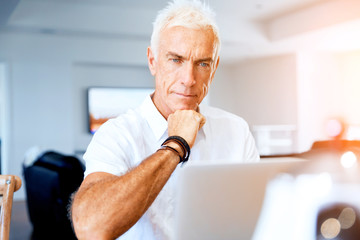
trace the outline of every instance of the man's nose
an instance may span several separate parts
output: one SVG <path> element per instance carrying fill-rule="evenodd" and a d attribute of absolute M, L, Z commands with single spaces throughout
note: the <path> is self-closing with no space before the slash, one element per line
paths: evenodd
<path fill-rule="evenodd" d="M 182 84 L 186 86 L 186 87 L 190 87 L 194 85 L 196 83 L 195 76 L 195 69 L 192 63 L 188 62 L 190 63 L 185 64 L 184 69 L 183 75 L 182 78 Z"/>

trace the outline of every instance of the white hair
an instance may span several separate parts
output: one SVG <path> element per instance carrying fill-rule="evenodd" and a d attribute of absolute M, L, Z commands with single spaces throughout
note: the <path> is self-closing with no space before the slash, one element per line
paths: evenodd
<path fill-rule="evenodd" d="M 218 55 L 220 50 L 220 42 L 219 31 L 215 21 L 215 14 L 213 10 L 207 5 L 205 3 L 198 0 L 174 0 L 168 3 L 167 7 L 161 10 L 158 14 L 153 24 L 153 30 L 151 38 L 151 47 L 153 51 L 155 58 L 157 58 L 159 49 L 160 35 L 163 30 L 169 27 L 180 26 L 189 28 L 194 29 L 209 29 L 213 32 L 215 39 L 214 43 L 215 55 L 216 59 Z"/>

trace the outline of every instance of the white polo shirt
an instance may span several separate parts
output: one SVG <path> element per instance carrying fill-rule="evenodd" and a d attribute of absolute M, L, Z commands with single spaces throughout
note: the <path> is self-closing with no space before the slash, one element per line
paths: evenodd
<path fill-rule="evenodd" d="M 168 136 L 167 127 L 167 122 L 157 109 L 149 96 L 144 101 L 141 106 L 103 124 L 95 134 L 84 156 L 86 164 L 85 176 L 93 172 L 105 172 L 117 175 L 122 175 L 139 164 L 143 160 L 155 152 Z M 225 162 L 251 162 L 259 160 L 259 155 L 256 149 L 255 143 L 247 124 L 243 119 L 235 115 L 216 108 L 200 105 L 200 112 L 206 119 L 206 123 L 199 131 L 187 164 L 198 162 L 220 163 Z M 172 239 L 174 229 L 173 216 L 176 191 L 176 177 L 180 167 L 179 165 L 154 202 L 140 220 L 119 239 L 146 240 Z"/>

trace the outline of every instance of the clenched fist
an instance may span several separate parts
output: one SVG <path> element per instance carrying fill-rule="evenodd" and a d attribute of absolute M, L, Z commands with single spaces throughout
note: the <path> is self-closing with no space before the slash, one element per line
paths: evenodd
<path fill-rule="evenodd" d="M 168 132 L 169 136 L 179 136 L 185 139 L 191 148 L 195 141 L 198 132 L 205 123 L 206 121 L 205 117 L 199 113 L 193 110 L 178 110 L 172 114 L 168 118 Z"/>

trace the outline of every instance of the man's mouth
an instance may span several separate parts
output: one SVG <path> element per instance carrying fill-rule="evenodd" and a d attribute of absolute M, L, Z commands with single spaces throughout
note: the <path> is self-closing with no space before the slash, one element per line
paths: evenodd
<path fill-rule="evenodd" d="M 191 94 L 179 93 L 174 93 L 177 95 L 181 97 L 190 98 L 196 97 L 196 95 L 195 94 Z"/>

